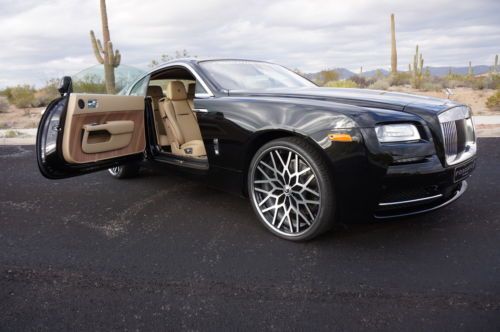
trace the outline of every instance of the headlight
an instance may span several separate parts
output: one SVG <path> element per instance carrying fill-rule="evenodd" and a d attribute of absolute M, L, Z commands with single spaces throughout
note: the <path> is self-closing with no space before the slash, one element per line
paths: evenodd
<path fill-rule="evenodd" d="M 409 124 L 390 124 L 388 125 L 383 125 L 375 127 L 375 130 L 379 141 L 383 143 L 390 142 L 398 142 L 420 140 L 420 135 L 415 125 Z"/>

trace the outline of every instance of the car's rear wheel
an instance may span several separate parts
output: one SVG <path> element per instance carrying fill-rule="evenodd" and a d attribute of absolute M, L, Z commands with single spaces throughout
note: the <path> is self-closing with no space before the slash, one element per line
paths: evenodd
<path fill-rule="evenodd" d="M 301 138 L 295 137 L 289 137 L 271 141 L 260 148 L 253 158 L 249 168 L 248 181 L 249 194 L 254 210 L 261 221 L 271 232 L 280 237 L 289 240 L 298 241 L 311 239 L 326 231 L 332 226 L 335 212 L 335 200 L 332 180 L 325 160 L 315 148 Z"/>
<path fill-rule="evenodd" d="M 134 177 L 138 175 L 140 169 L 140 165 L 137 163 L 130 163 L 124 165 L 118 166 L 111 168 L 108 169 L 108 171 L 114 178 L 121 179 L 129 178 Z"/>

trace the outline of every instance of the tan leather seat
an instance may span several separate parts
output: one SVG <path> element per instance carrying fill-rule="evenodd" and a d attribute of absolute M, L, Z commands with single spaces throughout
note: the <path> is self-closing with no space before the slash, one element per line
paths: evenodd
<path fill-rule="evenodd" d="M 159 104 L 159 100 L 165 97 L 164 96 L 163 89 L 159 86 L 148 86 L 147 91 L 147 96 L 151 97 L 153 106 L 155 124 L 157 135 L 158 142 L 161 146 L 165 146 L 169 145 L 167 134 L 164 123 L 163 123 L 160 111 Z"/>
<path fill-rule="evenodd" d="M 195 89 L 196 88 L 195 83 L 191 83 L 189 84 L 188 85 L 187 96 L 187 100 L 189 105 L 192 110 L 194 109 L 194 105 Z"/>
<path fill-rule="evenodd" d="M 186 90 L 184 84 L 179 81 L 173 81 L 168 84 L 167 91 L 168 98 L 160 99 L 160 108 L 167 130 L 167 134 L 169 138 L 172 151 L 172 153 L 179 155 L 195 157 L 205 157 L 206 153 L 199 126 L 196 118 L 188 103 Z"/>

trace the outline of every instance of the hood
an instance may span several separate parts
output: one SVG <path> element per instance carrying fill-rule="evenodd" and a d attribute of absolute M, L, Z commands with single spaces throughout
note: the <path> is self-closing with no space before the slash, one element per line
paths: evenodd
<path fill-rule="evenodd" d="M 375 90 L 361 89 L 339 88 L 312 87 L 310 88 L 280 89 L 254 90 L 250 91 L 236 90 L 229 91 L 229 96 L 249 96 L 258 97 L 258 96 L 269 97 L 311 99 L 329 101 L 363 107 L 403 111 L 407 108 L 414 110 L 418 109 L 425 112 L 435 114 L 445 109 L 459 105 L 451 100 L 401 93 Z"/>

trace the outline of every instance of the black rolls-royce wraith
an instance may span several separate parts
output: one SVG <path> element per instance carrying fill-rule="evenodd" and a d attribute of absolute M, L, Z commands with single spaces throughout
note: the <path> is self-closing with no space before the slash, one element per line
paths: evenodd
<path fill-rule="evenodd" d="M 211 185 L 249 197 L 258 218 L 272 233 L 289 240 L 304 240 L 313 238 L 330 228 L 334 222 L 399 217 L 430 211 L 447 205 L 462 195 L 467 187 L 466 179 L 475 167 L 476 139 L 469 107 L 452 101 L 383 91 L 322 88 L 284 67 L 267 62 L 240 60 L 173 60 L 154 69 L 117 95 L 83 94 L 72 92 L 70 77 L 63 78 L 60 90 L 61 96 L 49 105 L 40 123 L 37 139 L 38 166 L 45 178 L 58 179 L 106 169 L 115 177 L 120 178 L 136 175 L 144 160 L 165 164 L 203 174 Z"/>

